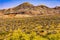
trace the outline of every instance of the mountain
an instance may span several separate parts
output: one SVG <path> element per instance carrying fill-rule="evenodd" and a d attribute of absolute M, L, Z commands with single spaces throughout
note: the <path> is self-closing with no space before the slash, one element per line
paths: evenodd
<path fill-rule="evenodd" d="M 6 15 L 9 14 L 7 15 L 12 14 L 12 15 L 15 14 L 17 15 L 18 14 L 22 14 L 35 15 L 58 15 L 56 14 L 60 15 L 60 6 L 54 7 L 55 8 L 50 8 L 44 5 L 41 5 L 35 6 L 27 2 L 23 3 L 13 8 L 6 9 L 0 10 L 0 15 L 1 13 L 5 15 L 6 13 Z"/>
<path fill-rule="evenodd" d="M 24 9 L 28 8 L 32 8 L 33 6 L 33 5 L 27 2 L 23 3 L 14 8 L 14 10 Z"/>

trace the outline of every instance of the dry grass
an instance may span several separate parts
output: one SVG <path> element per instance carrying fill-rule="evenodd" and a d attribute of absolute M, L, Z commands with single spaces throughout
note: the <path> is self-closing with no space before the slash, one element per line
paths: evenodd
<path fill-rule="evenodd" d="M 24 40 L 22 39 L 27 40 L 39 40 L 37 39 L 44 40 L 56 40 L 54 39 L 59 40 L 60 38 L 59 36 L 60 32 L 60 16 L 56 16 L 58 15 L 54 16 L 37 16 L 29 17 L 25 17 L 21 18 L 19 17 L 15 18 L 17 17 L 9 18 L 0 18 L 0 40 L 5 40 L 3 39 L 8 40 Z M 56 36 L 57 37 L 54 36 L 55 34 Z M 22 38 L 19 37 L 22 36 Z M 24 16 L 24 15 L 23 14 L 23 16 Z"/>

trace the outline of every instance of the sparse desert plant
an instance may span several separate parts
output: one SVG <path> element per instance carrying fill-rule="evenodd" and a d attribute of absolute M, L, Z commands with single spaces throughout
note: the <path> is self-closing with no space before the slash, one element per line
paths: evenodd
<path fill-rule="evenodd" d="M 1 21 L 0 24 L 0 39 L 3 40 L 53 40 L 54 39 L 55 40 L 59 40 L 60 28 L 60 17 L 56 16 L 48 17 L 50 16 L 39 16 L 37 17 L 35 16 L 33 17 L 19 18 L 7 18 L 5 19 L 1 18 L 0 21 Z M 55 38 L 56 38 L 57 39 L 55 39 Z"/>

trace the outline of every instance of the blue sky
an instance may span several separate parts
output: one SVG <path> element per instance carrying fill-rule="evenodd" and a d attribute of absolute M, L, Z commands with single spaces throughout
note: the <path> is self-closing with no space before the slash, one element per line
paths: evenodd
<path fill-rule="evenodd" d="M 0 0 L 0 9 L 2 9 L 11 8 L 19 5 L 25 2 L 28 2 L 34 5 L 39 5 L 43 4 L 49 7 L 51 7 L 60 6 L 60 0 Z"/>

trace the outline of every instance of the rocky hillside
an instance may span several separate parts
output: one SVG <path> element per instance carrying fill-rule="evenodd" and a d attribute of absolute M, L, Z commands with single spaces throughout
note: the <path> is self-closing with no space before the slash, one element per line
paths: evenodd
<path fill-rule="evenodd" d="M 58 7 L 58 6 L 54 8 L 50 8 L 44 5 L 41 5 L 35 6 L 27 2 L 23 3 L 17 6 L 17 7 L 6 9 L 0 10 L 0 15 L 3 14 L 3 15 L 16 14 L 16 15 L 18 14 L 22 14 L 35 15 L 60 15 L 60 7 Z"/>

